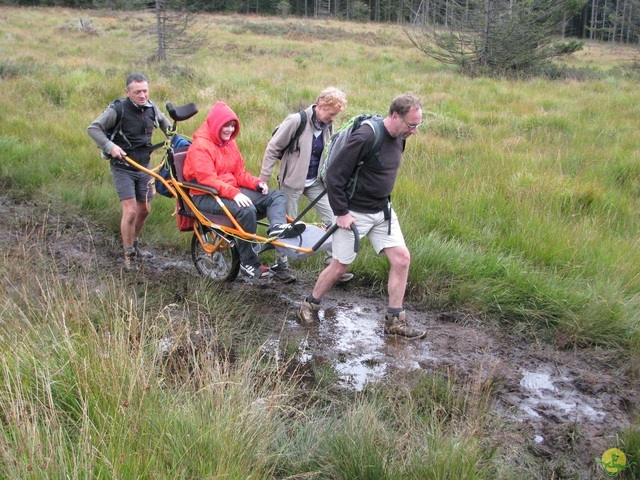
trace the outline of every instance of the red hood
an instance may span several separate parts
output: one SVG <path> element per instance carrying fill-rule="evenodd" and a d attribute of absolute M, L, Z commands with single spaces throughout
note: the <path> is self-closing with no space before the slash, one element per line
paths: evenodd
<path fill-rule="evenodd" d="M 233 141 L 239 133 L 240 129 L 240 122 L 235 112 L 224 102 L 217 102 L 211 109 L 207 116 L 206 122 L 194 132 L 194 140 L 199 137 L 203 137 L 213 142 L 215 145 L 222 146 Z M 220 130 L 225 124 L 232 120 L 236 122 L 236 128 L 228 142 L 222 142 L 220 138 Z"/>

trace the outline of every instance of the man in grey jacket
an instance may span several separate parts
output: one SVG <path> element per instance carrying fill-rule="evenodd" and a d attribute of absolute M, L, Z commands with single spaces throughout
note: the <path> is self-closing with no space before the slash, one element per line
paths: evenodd
<path fill-rule="evenodd" d="M 298 216 L 298 205 L 303 194 L 311 202 L 318 199 L 314 207 L 326 228 L 333 223 L 334 216 L 325 193 L 325 186 L 320 174 L 322 153 L 324 147 L 333 132 L 333 122 L 339 113 L 346 109 L 347 101 L 345 93 L 334 87 L 328 87 L 319 94 L 315 103 L 304 110 L 304 114 L 294 113 L 286 117 L 272 137 L 265 150 L 260 177 L 262 181 L 268 182 L 276 163 L 280 161 L 278 176 L 279 188 L 287 197 L 286 212 L 292 219 Z M 276 263 L 271 269 L 280 280 L 286 283 L 294 282 L 296 278 L 290 271 L 286 255 L 277 252 Z M 306 125 L 297 139 L 295 137 L 301 122 L 306 117 Z M 353 278 L 353 274 L 346 273 L 337 281 L 346 282 Z M 328 250 L 325 259 L 325 264 L 331 263 L 331 250 Z"/>
<path fill-rule="evenodd" d="M 142 258 L 153 256 L 148 252 L 144 252 L 138 249 L 138 238 L 149 213 L 149 203 L 153 196 L 153 190 L 149 189 L 150 176 L 125 161 L 123 157 L 128 156 L 144 167 L 149 168 L 152 146 L 151 141 L 154 127 L 160 127 L 165 133 L 171 124 L 169 120 L 149 100 L 149 87 L 147 78 L 143 74 L 133 73 L 127 78 L 125 92 L 126 98 L 116 100 L 97 118 L 88 126 L 88 134 L 102 151 L 104 158 L 109 160 L 114 183 L 122 206 L 121 230 L 124 252 L 124 267 L 126 271 L 134 271 L 138 269 L 137 261 Z"/>

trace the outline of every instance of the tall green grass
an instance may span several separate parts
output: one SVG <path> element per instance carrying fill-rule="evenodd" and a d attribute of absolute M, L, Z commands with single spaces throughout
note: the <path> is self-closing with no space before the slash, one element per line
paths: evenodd
<path fill-rule="evenodd" d="M 137 282 L 125 276 L 97 275 L 92 266 L 55 266 L 47 260 L 46 237 L 58 226 L 46 218 L 31 220 L 20 243 L 3 251 L 1 264 L 0 379 L 0 478 L 332 478 L 392 478 L 493 478 L 495 449 L 483 443 L 483 431 L 491 424 L 487 408 L 492 386 L 486 382 L 460 381 L 452 374 L 418 377 L 414 388 L 399 383 L 390 389 L 374 387 L 356 395 L 326 387 L 305 385 L 303 376 L 296 374 L 296 364 L 270 355 L 259 343 L 264 336 L 258 315 L 241 295 L 192 279 L 175 279 L 174 289 L 186 292 L 180 305 L 173 303 L 176 291 L 147 281 Z M 210 329 L 214 334 L 203 343 L 193 340 L 196 330 Z M 176 340 L 169 348 L 160 348 L 169 339 Z"/>
<path fill-rule="evenodd" d="M 152 19 L 144 12 L 89 11 L 98 33 L 91 36 L 72 27 L 81 12 L 71 10 L 3 8 L 1 78 L 0 182 L 14 196 L 47 200 L 53 210 L 86 216 L 108 231 L 117 250 L 120 212 L 107 166 L 86 133 L 86 127 L 112 99 L 123 95 L 126 74 L 141 70 L 151 78 L 152 99 L 159 104 L 197 102 L 201 112 L 181 127 L 191 135 L 216 100 L 225 101 L 237 111 L 243 125 L 239 143 L 250 170 L 257 173 L 271 132 L 287 114 L 311 103 L 322 88 L 333 84 L 348 92 L 349 107 L 337 123 L 359 112 L 385 113 L 393 96 L 411 90 L 423 99 L 425 126 L 409 140 L 393 201 L 413 256 L 408 298 L 436 309 L 457 310 L 537 338 L 567 337 L 573 344 L 626 347 L 632 360 L 628 374 L 637 375 L 637 347 L 640 343 L 638 277 L 639 122 L 637 81 L 619 74 L 620 57 L 593 43 L 567 63 L 582 72 L 584 81 L 468 79 L 427 59 L 413 49 L 396 26 L 372 26 L 335 22 L 213 16 L 200 19 L 208 34 L 205 47 L 170 64 L 146 63 L 154 44 L 141 34 Z M 194 279 L 175 279 L 175 285 L 160 287 L 106 274 L 96 279 L 80 266 L 50 267 L 39 230 L 24 218 L 24 240 L 18 250 L 4 251 L 0 265 L 0 341 L 2 478 L 428 478 L 532 478 L 542 471 L 522 450 L 504 451 L 484 441 L 484 432 L 494 428 L 483 403 L 492 388 L 476 381 L 467 385 L 452 373 L 419 378 L 414 386 L 366 391 L 355 399 L 333 391 L 305 389 L 287 368 L 260 355 L 260 327 L 245 300 Z M 206 358 L 176 376 L 160 369 L 157 345 L 162 338 L 199 329 L 204 323 L 212 328 L 222 349 L 242 352 L 235 364 L 225 357 Z M 186 249 L 187 238 L 176 231 L 171 200 L 157 199 L 143 235 L 157 247 Z M 388 265 L 365 246 L 353 267 L 362 280 L 384 290 Z M 297 262 L 297 269 L 317 269 L 319 257 Z M 629 430 L 627 442 L 637 444 L 635 430 Z"/>
<path fill-rule="evenodd" d="M 625 344 L 638 337 L 638 181 L 638 93 L 635 80 L 613 74 L 603 60 L 601 75 L 578 81 L 469 79 L 441 67 L 412 49 L 398 28 L 391 26 L 370 27 L 326 21 L 297 24 L 292 20 L 232 17 L 203 17 L 208 39 L 203 48 L 170 64 L 147 64 L 153 45 L 139 30 L 150 18 L 144 13 L 94 11 L 95 36 L 74 29 L 74 11 L 7 10 L 9 21 L 3 25 L 4 56 L 4 93 L 0 106 L 4 114 L 1 175 L 4 183 L 28 195 L 43 195 L 99 218 L 116 231 L 119 207 L 110 194 L 110 174 L 84 130 L 90 121 L 114 98 L 122 95 L 124 78 L 133 70 L 142 70 L 151 77 L 152 98 L 159 104 L 197 102 L 201 113 L 183 125 L 185 133 L 193 133 L 215 101 L 226 101 L 239 113 L 243 126 L 239 142 L 249 168 L 257 174 L 269 135 L 286 114 L 312 102 L 320 89 L 333 83 L 347 92 L 350 105 L 339 121 L 361 111 L 385 113 L 391 98 L 409 90 L 423 98 L 426 126 L 408 141 L 405 160 L 394 197 L 413 256 L 410 286 L 413 298 L 510 322 L 523 321 L 548 333 L 560 328 L 583 344 Z M 184 240 L 173 227 L 171 201 L 157 200 L 145 234 L 157 244 L 184 246 Z M 386 271 L 366 249 L 353 267 L 362 275 L 382 283 Z M 598 69 L 594 59 L 609 59 L 596 43 L 569 60 L 572 68 Z"/>

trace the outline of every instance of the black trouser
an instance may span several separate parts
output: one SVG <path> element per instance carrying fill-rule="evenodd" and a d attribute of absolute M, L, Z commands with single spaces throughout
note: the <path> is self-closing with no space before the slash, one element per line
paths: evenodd
<path fill-rule="evenodd" d="M 246 233 L 256 233 L 258 219 L 268 217 L 270 228 L 277 224 L 287 223 L 285 210 L 286 206 L 286 197 L 280 190 L 269 191 L 267 195 L 241 187 L 241 192 L 251 199 L 254 205 L 247 207 L 240 207 L 231 199 L 219 197 Z M 216 214 L 225 214 L 212 195 L 193 195 L 193 201 L 200 211 Z M 247 265 L 256 265 L 260 262 L 257 255 L 254 251 L 250 242 L 238 240 L 237 245 L 241 263 Z"/>

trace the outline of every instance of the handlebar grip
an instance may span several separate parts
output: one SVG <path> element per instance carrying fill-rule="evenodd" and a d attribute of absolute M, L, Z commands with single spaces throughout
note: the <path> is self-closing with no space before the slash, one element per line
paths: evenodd
<path fill-rule="evenodd" d="M 351 224 L 350 227 L 351 230 L 354 234 L 354 252 L 359 252 L 360 247 L 360 243 L 359 232 L 355 224 Z"/>

